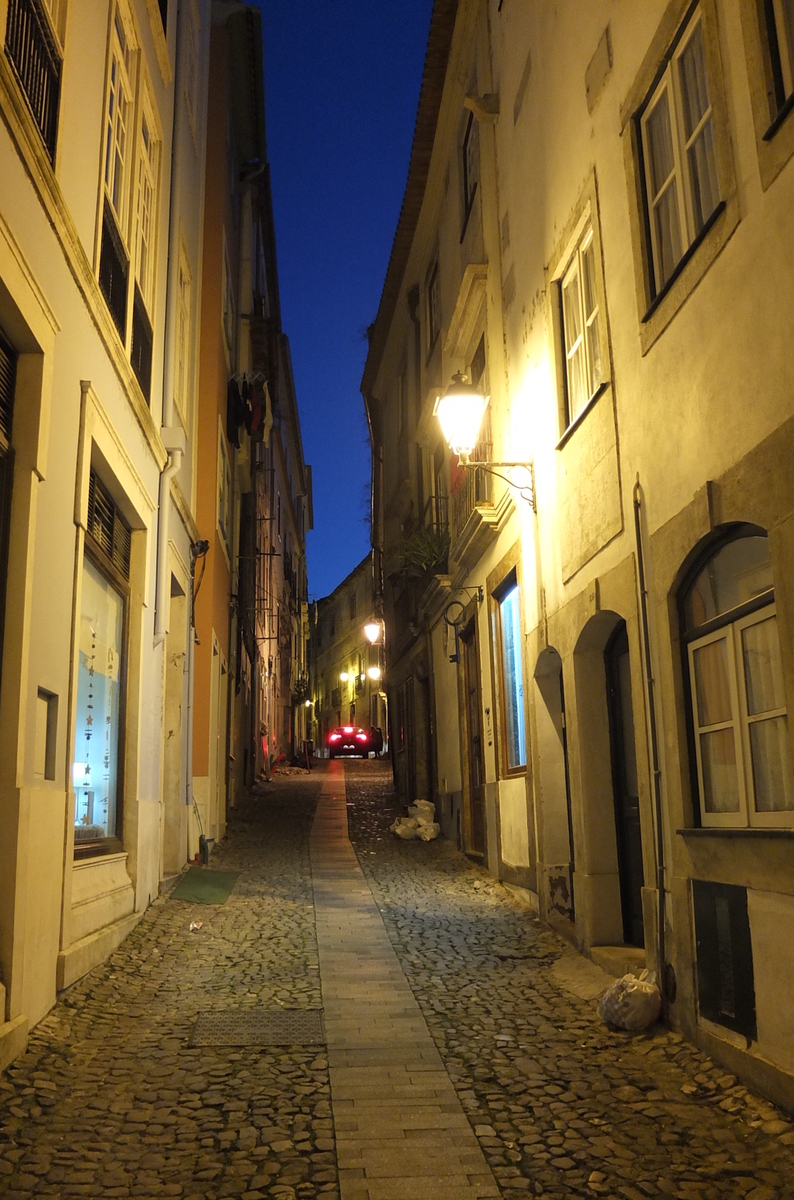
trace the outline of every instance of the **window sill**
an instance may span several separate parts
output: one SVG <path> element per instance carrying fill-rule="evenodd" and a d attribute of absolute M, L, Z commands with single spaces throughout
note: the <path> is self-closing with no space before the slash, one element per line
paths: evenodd
<path fill-rule="evenodd" d="M 587 415 L 592 409 L 603 394 L 609 389 L 611 381 L 606 379 L 596 391 L 573 421 L 569 424 L 556 444 L 555 449 L 558 450 L 562 449 L 574 432 L 581 426 Z"/>
<path fill-rule="evenodd" d="M 738 838 L 759 838 L 794 839 L 794 829 L 786 829 L 774 827 L 695 827 L 676 830 L 676 833 L 685 839 L 705 837 Z"/>

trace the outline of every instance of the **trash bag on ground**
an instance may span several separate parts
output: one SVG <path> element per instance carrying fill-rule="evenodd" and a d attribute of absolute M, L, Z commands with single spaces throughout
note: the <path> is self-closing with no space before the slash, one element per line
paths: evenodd
<path fill-rule="evenodd" d="M 395 820 L 390 827 L 390 830 L 403 840 L 410 840 L 416 838 L 417 834 L 418 820 L 414 817 L 403 817 Z"/>
<path fill-rule="evenodd" d="M 427 842 L 438 837 L 440 833 L 440 824 L 435 822 L 420 821 L 416 830 L 416 835 L 418 839 Z"/>
<path fill-rule="evenodd" d="M 432 823 L 435 818 L 435 803 L 422 799 L 417 799 L 408 809 L 409 817 L 423 820 Z"/>
<path fill-rule="evenodd" d="M 598 1003 L 598 1011 L 601 1018 L 609 1027 L 634 1032 L 639 1032 L 649 1027 L 658 1017 L 661 1010 L 661 996 L 653 975 L 646 968 L 638 978 L 631 974 L 627 974 L 618 979 L 605 990 Z"/>

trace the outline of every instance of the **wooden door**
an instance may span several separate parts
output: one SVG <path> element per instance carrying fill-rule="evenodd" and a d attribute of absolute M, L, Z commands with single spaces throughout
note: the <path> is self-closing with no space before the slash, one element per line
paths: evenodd
<path fill-rule="evenodd" d="M 637 771 L 628 641 L 625 622 L 621 622 L 606 647 L 605 658 L 609 706 L 609 717 L 618 863 L 625 944 L 644 947 L 644 935 L 642 905 L 643 867 Z"/>
<path fill-rule="evenodd" d="M 467 854 L 481 858 L 485 855 L 485 781 L 481 699 L 480 694 L 479 660 L 476 631 L 476 624 L 473 619 L 466 628 L 460 638 L 462 658 L 465 714 L 464 793 L 464 850 Z"/>

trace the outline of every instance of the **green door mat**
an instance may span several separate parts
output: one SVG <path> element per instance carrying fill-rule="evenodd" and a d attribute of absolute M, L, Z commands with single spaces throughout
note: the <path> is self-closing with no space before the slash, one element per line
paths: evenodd
<path fill-rule="evenodd" d="M 225 903 L 234 887 L 238 876 L 238 872 L 230 872 L 191 866 L 170 895 L 174 899 L 211 905 L 219 905 Z"/>

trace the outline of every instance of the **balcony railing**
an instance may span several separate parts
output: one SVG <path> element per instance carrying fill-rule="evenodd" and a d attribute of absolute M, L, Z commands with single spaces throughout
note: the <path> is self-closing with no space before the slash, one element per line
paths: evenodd
<path fill-rule="evenodd" d="M 47 19 L 36 0 L 9 0 L 6 33 L 6 52 L 13 66 L 51 160 L 55 157 L 61 69 L 61 56 L 49 27 Z"/>

